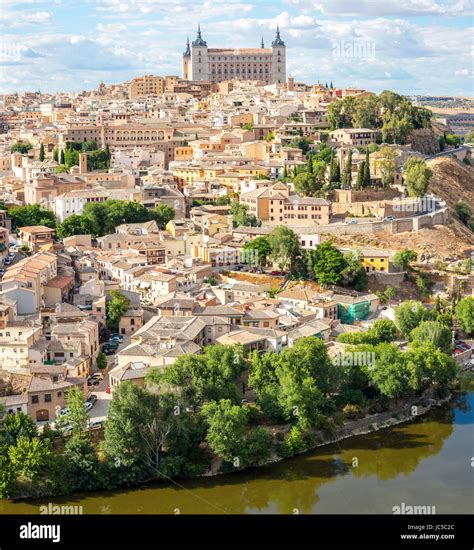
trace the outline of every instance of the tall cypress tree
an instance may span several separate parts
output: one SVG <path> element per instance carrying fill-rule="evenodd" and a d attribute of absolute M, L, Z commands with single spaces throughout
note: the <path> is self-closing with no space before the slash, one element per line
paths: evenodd
<path fill-rule="evenodd" d="M 53 160 L 57 162 L 59 162 L 59 153 L 57 148 L 55 147 L 53 150 Z"/>
<path fill-rule="evenodd" d="M 350 186 L 352 182 L 352 149 L 350 149 L 347 157 L 344 169 L 343 175 L 343 179 L 342 183 L 346 185 Z"/>
<path fill-rule="evenodd" d="M 39 157 L 39 159 L 42 163 L 45 159 L 45 150 L 44 145 L 42 142 L 40 146 Z"/>
<path fill-rule="evenodd" d="M 366 153 L 366 157 L 364 165 L 363 184 L 364 187 L 369 187 L 370 185 L 370 178 L 371 180 L 370 169 L 369 151 L 367 148 Z"/>
<path fill-rule="evenodd" d="M 334 172 L 333 181 L 336 182 L 336 183 L 341 181 L 341 176 L 339 160 L 336 158 L 335 157 L 334 168 Z"/>
<path fill-rule="evenodd" d="M 357 176 L 356 185 L 356 189 L 359 190 L 363 188 L 364 186 L 365 163 L 365 162 L 366 161 L 362 161 L 362 162 L 359 166 Z"/>
<path fill-rule="evenodd" d="M 283 176 L 284 178 L 288 178 L 288 168 L 286 164 L 284 165 Z"/>
<path fill-rule="evenodd" d="M 65 150 L 61 149 L 60 156 L 60 164 L 64 165 L 65 163 L 65 158 L 64 151 Z"/>

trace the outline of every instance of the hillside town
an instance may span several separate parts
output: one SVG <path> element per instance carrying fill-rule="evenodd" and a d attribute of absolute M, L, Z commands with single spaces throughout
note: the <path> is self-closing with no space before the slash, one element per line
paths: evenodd
<path fill-rule="evenodd" d="M 165 400 L 168 388 L 189 415 L 204 414 L 209 427 L 206 443 L 187 458 L 196 465 L 175 472 L 187 476 L 215 473 L 237 455 L 210 437 L 213 424 L 235 407 L 261 424 L 254 435 L 259 457 L 289 456 L 311 446 L 307 435 L 327 427 L 328 419 L 337 414 L 347 423 L 390 408 L 394 399 L 419 397 L 423 391 L 446 390 L 456 370 L 471 370 L 474 321 L 473 229 L 474 225 L 474 135 L 468 125 L 451 128 L 448 121 L 392 92 L 338 87 L 336 82 L 304 83 L 286 75 L 285 33 L 278 28 L 271 46 L 234 50 L 209 48 L 200 27 L 194 41 L 185 45 L 182 76 L 146 75 L 76 93 L 30 92 L 0 95 L 0 403 L 5 414 L 23 414 L 39 433 L 59 434 L 63 441 L 85 431 L 109 446 L 107 424 L 120 413 L 117 404 L 147 395 Z M 406 385 L 403 373 L 387 388 L 386 351 L 390 347 L 391 361 L 420 361 L 429 352 L 440 361 L 432 378 L 427 365 L 422 379 Z M 298 387 L 307 383 L 286 370 L 289 364 L 315 373 L 323 362 L 334 375 L 326 385 Z M 26 480 L 0 479 L 0 494 L 34 494 L 27 488 L 38 476 Z M 333 381 L 349 366 L 362 370 L 365 378 L 350 389 Z M 363 354 L 376 357 L 373 371 L 357 364 Z M 239 466 L 256 465 L 260 459 L 248 456 Z M 77 402 L 84 404 L 85 417 L 78 422 Z M 289 413 L 295 406 L 301 416 L 294 422 Z M 74 485 L 80 491 L 100 485 Z"/>

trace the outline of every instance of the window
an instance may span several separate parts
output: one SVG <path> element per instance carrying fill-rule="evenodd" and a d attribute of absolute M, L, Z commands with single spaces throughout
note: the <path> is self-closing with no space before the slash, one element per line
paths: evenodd
<path fill-rule="evenodd" d="M 51 394 L 45 394 L 44 397 L 44 401 L 47 402 L 51 402 Z"/>
<path fill-rule="evenodd" d="M 39 403 L 39 400 L 37 395 L 33 395 L 31 400 L 32 404 L 36 404 Z"/>

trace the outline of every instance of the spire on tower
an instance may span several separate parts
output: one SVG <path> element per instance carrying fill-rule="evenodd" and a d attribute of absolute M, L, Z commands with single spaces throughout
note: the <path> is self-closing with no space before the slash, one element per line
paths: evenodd
<path fill-rule="evenodd" d="M 201 34 L 200 23 L 198 25 L 197 39 L 191 44 L 194 46 L 207 46 L 207 42 L 205 42 L 202 38 Z"/>
<path fill-rule="evenodd" d="M 265 47 L 264 44 L 263 36 L 262 35 L 261 42 L 261 48 L 263 49 Z"/>
<path fill-rule="evenodd" d="M 285 44 L 283 40 L 281 39 L 280 34 L 279 25 L 277 25 L 276 34 L 275 40 L 272 42 L 272 46 L 285 46 Z"/>
<path fill-rule="evenodd" d="M 191 55 L 190 47 L 189 36 L 187 38 L 186 49 L 184 53 L 183 54 L 184 57 L 190 57 Z"/>

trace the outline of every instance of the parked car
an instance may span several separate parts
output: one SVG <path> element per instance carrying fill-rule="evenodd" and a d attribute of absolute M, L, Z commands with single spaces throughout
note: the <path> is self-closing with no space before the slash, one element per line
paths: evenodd
<path fill-rule="evenodd" d="M 4 277 L 3 276 L 5 272 L 5 271 L 4 269 L 0 269 L 0 277 Z"/>
<path fill-rule="evenodd" d="M 93 406 L 97 400 L 98 399 L 96 395 L 95 394 L 91 394 L 87 399 L 87 402 L 91 403 L 92 405 Z"/>
<path fill-rule="evenodd" d="M 99 385 L 100 382 L 101 381 L 97 379 L 92 377 L 89 377 L 87 383 L 88 386 L 95 386 Z"/>
<path fill-rule="evenodd" d="M 62 416 L 66 415 L 69 411 L 69 409 L 68 407 L 64 407 L 60 409 L 57 415 L 58 416 Z"/>
<path fill-rule="evenodd" d="M 8 256 L 13 259 L 15 256 L 15 252 L 9 251 Z"/>
<path fill-rule="evenodd" d="M 104 378 L 104 377 L 102 373 L 95 373 L 91 375 L 90 378 L 98 379 L 99 380 L 103 380 Z"/>
<path fill-rule="evenodd" d="M 114 349 L 107 345 L 104 345 L 103 347 L 103 351 L 105 354 L 106 355 L 113 355 L 115 353 L 115 349 Z"/>
<path fill-rule="evenodd" d="M 10 265 L 12 263 L 12 259 L 10 257 L 6 257 L 3 262 L 5 266 L 6 265 Z"/>
<path fill-rule="evenodd" d="M 86 411 L 87 412 L 88 412 L 92 409 L 93 405 L 94 404 L 89 401 L 86 401 L 84 404 Z"/>
<path fill-rule="evenodd" d="M 386 222 L 395 220 L 395 217 L 392 215 L 390 215 L 382 219 L 382 222 Z"/>
<path fill-rule="evenodd" d="M 123 341 L 123 336 L 118 333 L 112 333 L 110 337 L 110 339 L 115 340 Z"/>

